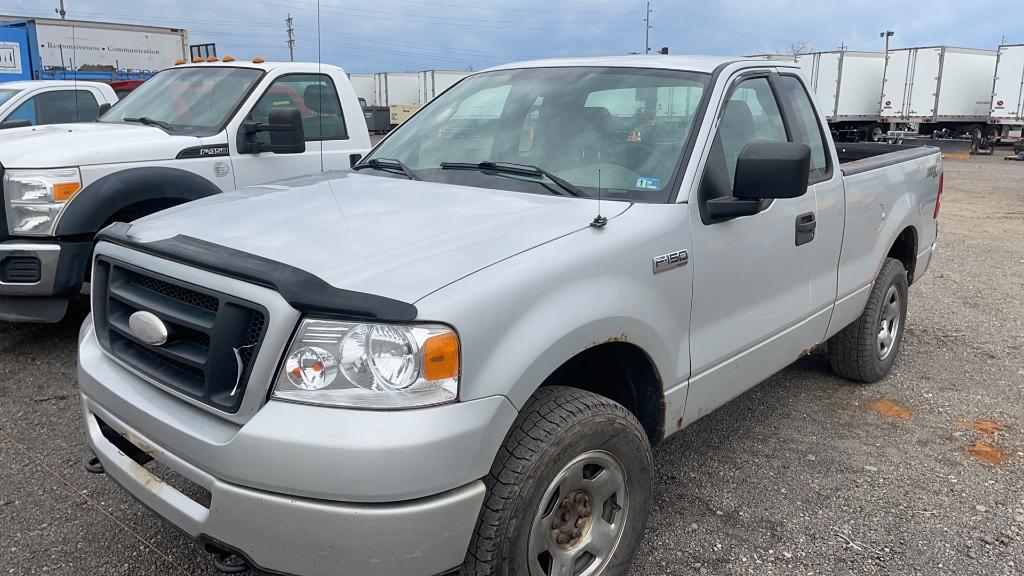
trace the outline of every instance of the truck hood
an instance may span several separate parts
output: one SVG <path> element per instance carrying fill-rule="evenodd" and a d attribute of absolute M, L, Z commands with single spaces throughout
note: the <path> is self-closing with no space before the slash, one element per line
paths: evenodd
<path fill-rule="evenodd" d="M 159 128 L 134 124 L 93 122 L 16 128 L 0 131 L 0 163 L 6 168 L 42 168 L 80 166 L 117 163 L 154 161 L 172 159 L 183 149 L 201 144 L 197 137 L 168 134 Z"/>
<path fill-rule="evenodd" d="M 126 233 L 133 242 L 147 243 L 184 235 L 274 260 L 312 273 L 337 288 L 384 296 L 413 303 L 431 292 L 487 266 L 551 240 L 587 227 L 596 214 L 596 201 L 346 173 L 333 172 L 218 195 L 177 207 L 135 222 Z M 601 211 L 612 219 L 630 206 L 623 202 L 605 202 Z"/>

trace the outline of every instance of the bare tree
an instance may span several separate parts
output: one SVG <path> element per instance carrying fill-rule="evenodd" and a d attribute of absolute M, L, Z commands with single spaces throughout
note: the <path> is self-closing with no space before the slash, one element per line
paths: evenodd
<path fill-rule="evenodd" d="M 777 54 L 791 56 L 795 59 L 798 55 L 810 53 L 813 49 L 809 42 L 805 40 L 801 40 L 792 44 L 786 50 L 776 50 Z"/>

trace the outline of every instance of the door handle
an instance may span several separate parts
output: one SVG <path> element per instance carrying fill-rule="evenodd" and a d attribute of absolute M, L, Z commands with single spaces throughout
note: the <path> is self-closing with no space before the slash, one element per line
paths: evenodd
<path fill-rule="evenodd" d="M 795 226 L 795 245 L 798 246 L 811 242 L 815 237 L 816 219 L 814 212 L 809 212 L 797 216 Z"/>

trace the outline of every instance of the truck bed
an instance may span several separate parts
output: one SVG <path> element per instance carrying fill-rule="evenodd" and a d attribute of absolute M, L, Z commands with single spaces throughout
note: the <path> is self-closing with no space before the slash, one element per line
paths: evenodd
<path fill-rule="evenodd" d="M 849 143 L 851 144 L 837 144 L 837 153 L 843 174 L 848 176 L 893 165 L 934 154 L 941 154 L 940 150 L 932 146 L 921 146 L 878 143 Z"/>

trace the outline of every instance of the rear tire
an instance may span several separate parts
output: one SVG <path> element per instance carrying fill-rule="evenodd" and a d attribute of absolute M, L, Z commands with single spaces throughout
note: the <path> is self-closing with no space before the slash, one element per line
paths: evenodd
<path fill-rule="evenodd" d="M 644 533 L 652 498 L 652 454 L 648 438 L 636 418 L 622 406 L 602 396 L 571 388 L 552 386 L 539 389 L 521 411 L 498 454 L 485 481 L 488 493 L 460 573 L 464 575 L 509 576 L 555 576 L 563 566 L 566 573 L 590 576 L 625 576 Z"/>
<path fill-rule="evenodd" d="M 905 326 L 908 296 L 908 284 L 906 270 L 901 262 L 892 258 L 887 258 L 875 282 L 862 315 L 858 319 L 828 340 L 828 354 L 832 370 L 838 375 L 851 380 L 869 383 L 879 381 L 888 374 L 898 354 Z"/>

